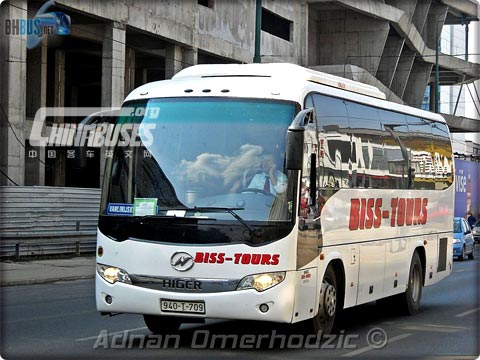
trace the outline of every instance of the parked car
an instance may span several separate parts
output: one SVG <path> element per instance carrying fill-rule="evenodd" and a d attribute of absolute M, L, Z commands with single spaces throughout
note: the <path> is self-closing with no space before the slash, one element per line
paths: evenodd
<path fill-rule="evenodd" d="M 454 238 L 453 243 L 453 256 L 458 258 L 462 262 L 467 254 L 469 259 L 474 259 L 475 253 L 475 244 L 473 235 L 470 227 L 467 221 L 463 218 L 459 217 L 455 217 L 453 225 Z"/>
<path fill-rule="evenodd" d="M 473 229 L 472 227 L 472 232 L 474 239 L 474 240 L 477 244 L 478 241 L 480 244 L 480 218 L 474 225 Z"/>

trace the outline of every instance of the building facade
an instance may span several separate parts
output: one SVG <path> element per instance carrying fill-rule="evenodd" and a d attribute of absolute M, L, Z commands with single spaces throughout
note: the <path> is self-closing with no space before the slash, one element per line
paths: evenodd
<path fill-rule="evenodd" d="M 33 19 L 46 3 L 41 0 L 10 0 L 0 5 L 0 21 L 7 31 L 0 33 L 1 132 L 0 139 L 0 185 L 43 185 L 67 187 L 100 187 L 102 152 L 92 152 L 83 166 L 69 156 L 67 148 L 34 147 L 29 141 L 33 120 L 38 109 L 48 107 L 104 107 L 119 106 L 124 98 L 133 88 L 150 81 L 168 79 L 180 70 L 191 65 L 207 63 L 249 63 L 254 61 L 257 1 L 201 0 L 171 1 L 132 1 L 58 0 L 47 10 L 65 13 L 70 17 L 69 35 L 44 35 L 36 46 L 27 50 L 29 38 L 13 27 L 6 29 L 18 19 Z M 469 84 L 480 77 L 480 64 L 472 60 L 445 54 L 436 57 L 435 46 L 444 24 L 470 21 L 478 16 L 479 3 L 471 0 L 305 0 L 297 1 L 261 0 L 261 62 L 290 62 L 374 85 L 387 94 L 389 100 L 421 108 L 426 88 L 435 89 L 435 65 L 439 64 L 439 85 Z M 446 118 L 453 131 L 476 132 L 479 122 L 466 113 Z M 58 117 L 47 120 L 46 133 L 59 124 L 81 122 L 81 118 Z"/>
<path fill-rule="evenodd" d="M 473 83 L 447 86 L 442 86 L 440 92 L 440 111 L 443 113 L 475 119 L 480 119 L 480 111 L 478 94 L 480 89 L 480 81 L 476 79 Z M 475 62 L 480 62 L 479 30 L 480 24 L 477 22 L 470 24 L 470 32 L 466 26 L 461 24 L 445 26 L 442 31 L 440 48 L 443 53 Z M 453 146 L 454 151 L 457 155 L 457 157 L 480 163 L 480 125 L 477 132 L 464 133 L 460 132 L 452 134 Z M 429 93 L 426 97 L 428 102 Z"/>

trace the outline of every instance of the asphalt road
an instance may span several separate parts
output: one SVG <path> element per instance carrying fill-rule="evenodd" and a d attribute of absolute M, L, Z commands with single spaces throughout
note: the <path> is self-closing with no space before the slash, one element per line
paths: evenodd
<path fill-rule="evenodd" d="M 137 315 L 123 315 L 112 317 L 101 317 L 95 309 L 93 280 L 83 280 L 41 285 L 7 287 L 1 288 L 1 356 L 6 359 L 25 358 L 156 358 L 230 358 L 235 357 L 266 360 L 270 359 L 369 358 L 432 358 L 436 357 L 453 358 L 476 358 L 480 352 L 479 338 L 480 316 L 479 275 L 480 263 L 479 258 L 462 262 L 455 261 L 452 276 L 434 285 L 423 289 L 422 306 L 420 312 L 414 316 L 398 316 L 371 303 L 345 311 L 341 316 L 336 335 L 328 337 L 311 335 L 300 327 L 268 323 L 229 321 L 209 321 L 205 324 L 183 325 L 178 335 L 167 337 L 153 337 L 145 327 L 142 317 Z"/>

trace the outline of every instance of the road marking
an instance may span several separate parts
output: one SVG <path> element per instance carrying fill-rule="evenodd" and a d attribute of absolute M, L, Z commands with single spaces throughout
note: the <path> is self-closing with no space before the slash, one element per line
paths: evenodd
<path fill-rule="evenodd" d="M 480 306 L 479 308 L 477 308 L 467 311 L 460 313 L 454 316 L 457 317 L 463 317 L 478 311 L 480 310 Z"/>
<path fill-rule="evenodd" d="M 465 330 L 468 328 L 462 327 L 449 326 L 443 325 L 428 324 L 426 325 L 416 325 L 406 326 L 400 327 L 405 330 L 422 331 L 434 332 L 447 333 L 453 333 Z"/>
<path fill-rule="evenodd" d="M 126 333 L 138 331 L 145 330 L 148 328 L 146 327 L 139 327 L 141 328 L 128 329 L 120 331 L 114 332 L 108 332 L 108 336 Z M 74 341 L 82 342 L 80 341 L 85 341 L 97 339 L 99 335 L 95 335 L 97 336 L 92 336 L 84 338 L 77 339 Z"/>
<path fill-rule="evenodd" d="M 347 353 L 342 355 L 342 357 L 352 357 L 366 352 L 372 350 L 378 350 L 373 347 L 369 345 L 369 346 L 364 347 Z M 410 333 L 405 333 L 407 334 L 402 334 L 397 336 L 390 339 L 388 339 L 388 342 L 386 346 L 390 345 L 390 344 L 408 337 L 412 335 L 414 335 Z"/>

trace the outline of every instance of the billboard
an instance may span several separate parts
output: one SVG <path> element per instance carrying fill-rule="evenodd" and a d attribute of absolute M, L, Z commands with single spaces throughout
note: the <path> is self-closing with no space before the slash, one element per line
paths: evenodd
<path fill-rule="evenodd" d="M 477 219 L 480 217 L 480 163 L 470 162 L 470 161 L 455 159 L 455 203 L 454 216 L 465 217 L 468 210 L 470 210 Z"/>

